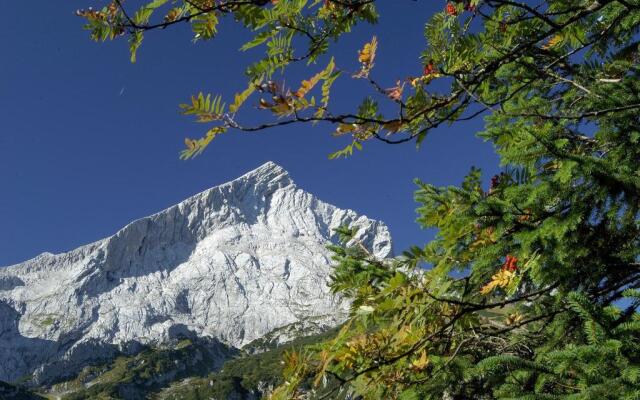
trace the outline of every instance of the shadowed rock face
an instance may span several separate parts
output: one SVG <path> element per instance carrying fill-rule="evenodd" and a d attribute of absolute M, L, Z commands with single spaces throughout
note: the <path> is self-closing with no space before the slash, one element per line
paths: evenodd
<path fill-rule="evenodd" d="M 159 213 L 133 222 L 112 236 L 63 254 L 44 254 L 20 264 L 0 269 L 0 380 L 11 381 L 33 372 L 37 383 L 44 383 L 75 372 L 86 363 L 110 357 L 115 350 L 128 350 L 132 343 L 159 345 L 171 341 L 176 329 L 189 331 L 199 336 L 214 338 L 229 346 L 240 347 L 278 328 L 304 320 L 335 326 L 346 317 L 348 303 L 330 295 L 327 285 L 330 273 L 330 254 L 325 245 L 338 239 L 332 230 L 341 225 L 358 226 L 357 238 L 381 258 L 389 256 L 392 250 L 389 232 L 384 224 L 325 203 L 296 187 L 285 170 L 273 163 L 268 163 L 234 181 L 209 189 Z"/>

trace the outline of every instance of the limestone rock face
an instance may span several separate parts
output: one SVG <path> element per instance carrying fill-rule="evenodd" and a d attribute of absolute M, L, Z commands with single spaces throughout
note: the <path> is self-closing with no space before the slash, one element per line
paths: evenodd
<path fill-rule="evenodd" d="M 345 319 L 348 303 L 331 295 L 327 286 L 330 273 L 330 254 L 325 245 L 338 239 L 332 229 L 342 225 L 358 227 L 357 238 L 382 259 L 392 253 L 390 234 L 384 224 L 322 202 L 296 186 L 283 168 L 269 162 L 237 179 L 205 191 L 159 213 L 133 222 L 112 236 L 63 254 L 45 253 L 29 261 L 0 269 L 0 380 L 12 381 L 33 373 L 36 383 L 44 383 L 73 373 L 89 362 L 108 358 L 119 352 L 135 351 L 142 345 L 161 345 L 184 335 L 212 338 L 225 345 L 238 348 L 284 326 L 310 320 L 316 324 L 335 325 Z"/>

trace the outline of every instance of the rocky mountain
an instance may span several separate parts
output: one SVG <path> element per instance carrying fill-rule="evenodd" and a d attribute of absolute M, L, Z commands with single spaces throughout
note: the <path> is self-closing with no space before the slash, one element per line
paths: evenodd
<path fill-rule="evenodd" d="M 390 256 L 392 249 L 390 235 L 384 224 L 322 202 L 296 186 L 284 168 L 269 162 L 237 179 L 205 191 L 154 215 L 134 221 L 112 236 L 62 254 L 45 253 L 29 261 L 0 269 L 0 380 L 12 382 L 25 378 L 38 385 L 49 384 L 75 375 L 88 365 L 113 359 L 117 354 L 135 354 L 142 349 L 191 338 L 207 339 L 209 355 L 224 361 L 233 351 L 262 338 L 271 343 L 293 339 L 291 326 L 317 331 L 339 324 L 346 316 L 348 303 L 330 294 L 327 284 L 331 270 L 327 243 L 338 240 L 332 229 L 343 224 L 358 228 L 357 238 L 379 257 Z"/>

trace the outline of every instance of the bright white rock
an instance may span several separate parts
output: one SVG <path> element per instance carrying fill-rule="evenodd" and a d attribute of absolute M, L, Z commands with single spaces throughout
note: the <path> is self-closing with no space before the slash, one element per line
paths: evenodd
<path fill-rule="evenodd" d="M 281 327 L 309 320 L 332 327 L 346 319 L 348 303 L 331 295 L 327 284 L 331 272 L 330 254 L 325 245 L 338 239 L 333 229 L 343 224 L 358 227 L 357 238 L 379 258 L 389 257 L 392 251 L 390 235 L 384 224 L 322 202 L 296 186 L 283 168 L 269 162 L 237 179 L 205 191 L 159 213 L 133 222 L 112 236 L 69 252 L 56 255 L 46 253 L 26 262 L 0 269 L 0 380 L 12 381 L 33 373 L 36 382 L 43 383 L 74 373 L 89 362 L 109 358 L 118 351 L 133 351 L 141 345 L 162 345 L 184 334 L 216 339 L 228 346 L 238 348 Z"/>

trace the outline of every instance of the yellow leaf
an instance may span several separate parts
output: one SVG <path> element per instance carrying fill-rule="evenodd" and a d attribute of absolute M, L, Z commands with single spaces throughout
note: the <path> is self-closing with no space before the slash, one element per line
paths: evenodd
<path fill-rule="evenodd" d="M 493 275 L 490 282 L 486 285 L 481 288 L 480 293 L 484 295 L 488 294 L 498 287 L 502 288 L 507 287 L 515 276 L 515 271 L 511 271 L 506 269 L 502 269 Z"/>
<path fill-rule="evenodd" d="M 164 18 L 164 22 L 172 22 L 179 18 L 179 17 L 181 13 L 181 9 L 179 8 L 174 8 L 170 10 L 169 10 L 165 17 Z"/>
<path fill-rule="evenodd" d="M 189 150 L 191 150 L 195 149 L 196 145 L 196 141 L 192 139 L 188 138 L 185 138 L 184 140 L 185 144 Z"/>
<path fill-rule="evenodd" d="M 557 34 L 553 36 L 541 47 L 546 50 L 547 50 L 556 46 L 561 42 L 563 38 L 560 34 Z"/>
<path fill-rule="evenodd" d="M 497 239 L 494 228 L 489 226 L 488 228 L 482 229 L 478 235 L 477 238 L 469 247 L 470 251 L 474 251 L 481 247 L 495 243 L 496 243 Z"/>
<path fill-rule="evenodd" d="M 229 111 L 233 113 L 237 112 L 240 107 L 246 100 L 256 89 L 260 85 L 262 78 L 258 79 L 260 80 L 254 81 L 250 81 L 248 87 L 243 92 L 235 94 L 234 100 L 233 104 L 229 106 Z"/>
<path fill-rule="evenodd" d="M 417 359 L 412 362 L 412 368 L 417 369 L 415 370 L 421 371 L 425 369 L 429 363 L 429 359 L 425 350 L 422 350 L 421 356 Z"/>
<path fill-rule="evenodd" d="M 377 39 L 374 35 L 371 42 L 365 44 L 363 48 L 359 51 L 359 55 L 358 59 L 360 63 L 367 64 L 372 64 L 375 58 L 377 47 Z"/>
<path fill-rule="evenodd" d="M 523 319 L 524 318 L 520 313 L 516 312 L 514 313 L 507 316 L 506 321 L 505 320 L 506 325 L 514 325 L 520 323 Z"/>
<path fill-rule="evenodd" d="M 357 74 L 353 75 L 354 78 L 366 78 L 374 64 L 373 64 L 375 59 L 377 47 L 377 39 L 374 35 L 372 39 L 369 43 L 366 43 L 362 49 L 358 53 L 358 61 L 362 64 L 361 69 Z"/>

